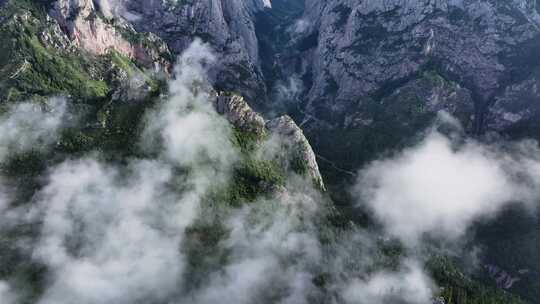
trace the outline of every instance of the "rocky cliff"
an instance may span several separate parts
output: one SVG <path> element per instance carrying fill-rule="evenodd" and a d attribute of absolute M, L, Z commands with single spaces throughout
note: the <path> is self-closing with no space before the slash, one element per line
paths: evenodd
<path fill-rule="evenodd" d="M 446 1 L 418 0 L 361 1 L 357 0 L 320 1 L 316 0 L 296 1 L 277 0 L 270 3 L 260 0 L 149 1 L 135 0 L 110 1 L 106 0 L 60 0 L 52 2 L 51 13 L 75 43 L 95 53 L 101 53 L 112 46 L 124 54 L 150 63 L 157 59 L 156 52 L 148 52 L 122 35 L 128 28 L 158 36 L 177 54 L 186 48 L 194 37 L 199 37 L 212 45 L 219 57 L 218 63 L 211 68 L 211 80 L 220 89 L 239 92 L 260 105 L 284 98 L 273 93 L 281 88 L 279 84 L 297 81 L 300 99 L 296 101 L 303 115 L 294 115 L 295 119 L 307 121 L 306 128 L 313 130 L 324 128 L 361 128 L 376 122 L 372 108 L 395 103 L 390 100 L 408 100 L 412 107 L 404 106 L 396 115 L 405 120 L 412 118 L 422 120 L 439 110 L 444 109 L 458 116 L 471 133 L 480 133 L 491 130 L 507 133 L 536 118 L 539 109 L 529 102 L 537 97 L 536 90 L 538 60 L 535 55 L 540 48 L 540 17 L 535 0 L 494 1 L 490 0 Z M 427 73 L 439 77 L 440 81 L 429 84 L 422 80 Z M 270 47 L 265 41 L 269 39 L 274 41 Z"/>
<path fill-rule="evenodd" d="M 304 46 L 297 57 L 299 69 L 291 70 L 284 66 L 286 73 L 298 73 L 310 78 L 306 96 L 307 109 L 325 122 L 336 125 L 350 120 L 351 116 L 367 114 L 361 109 L 370 101 L 378 102 L 415 84 L 426 70 L 440 75 L 445 81 L 455 82 L 463 92 L 472 97 L 468 101 L 475 110 L 469 113 L 474 121 L 469 127 L 472 132 L 482 132 L 488 129 L 500 129 L 532 115 L 530 102 L 523 110 L 518 94 L 533 84 L 539 60 L 536 55 L 540 46 L 539 15 L 536 1 L 519 0 L 509 1 L 434 1 L 430 0 L 350 1 L 325 1 L 307 0 L 303 20 L 306 25 L 303 31 L 292 37 L 292 41 L 301 41 Z M 430 107 L 434 98 L 438 99 L 443 96 L 433 92 L 431 101 L 425 99 L 418 104 L 427 105 L 427 113 L 436 108 Z M 447 104 L 446 109 L 452 112 L 463 107 Z M 335 114 L 330 117 L 325 112 Z"/>
<path fill-rule="evenodd" d="M 149 65 L 154 65 L 156 69 L 160 66 L 158 61 L 169 48 L 177 55 L 187 48 L 193 39 L 197 37 L 212 45 L 215 52 L 219 54 L 218 63 L 211 67 L 210 74 L 212 82 L 221 89 L 234 90 L 239 91 L 251 99 L 264 98 L 265 86 L 259 69 L 259 57 L 254 25 L 254 14 L 266 7 L 263 0 L 235 1 L 208 0 L 202 1 L 142 1 L 138 0 L 128 1 L 93 0 L 58 0 L 49 2 L 51 7 L 50 14 L 61 26 L 75 44 L 95 54 L 104 54 L 108 48 L 112 48 L 131 58 L 135 58 Z M 147 46 L 149 45 L 156 46 L 151 51 Z M 162 38 L 168 45 L 161 43 Z"/>
<path fill-rule="evenodd" d="M 32 146 L 32 152 L 10 159 L 7 165 L 0 164 L 0 174 L 21 185 L 20 202 L 31 201 L 40 187 L 47 167 L 64 160 L 89 154 L 103 154 L 104 161 L 120 166 L 130 159 L 155 158 L 155 151 L 142 149 L 139 139 L 156 138 L 150 145 L 159 150 L 160 137 L 142 134 L 149 114 L 171 97 L 167 87 L 171 78 L 183 82 L 181 67 L 173 78 L 169 73 L 175 58 L 197 37 L 210 44 L 218 60 L 210 66 L 210 79 L 218 93 L 199 85 L 202 77 L 195 77 L 186 88 L 175 90 L 181 95 L 204 97 L 201 104 L 173 104 L 169 114 L 178 115 L 198 109 L 211 116 L 193 116 L 188 124 L 176 124 L 161 140 L 165 142 L 179 134 L 176 152 L 162 156 L 183 163 L 184 147 L 203 144 L 203 149 L 190 151 L 195 166 L 203 163 L 206 174 L 220 173 L 212 154 L 206 155 L 204 146 L 234 149 L 233 164 L 225 169 L 232 178 L 218 187 L 203 181 L 210 189 L 200 201 L 218 214 L 203 220 L 211 222 L 231 209 L 260 204 L 267 208 L 267 201 L 277 196 L 279 202 L 285 202 L 304 186 L 316 196 L 326 196 L 302 180 L 313 182 L 318 190 L 326 190 L 316 158 L 324 160 L 325 180 L 335 171 L 353 177 L 355 168 L 386 149 L 415 136 L 428 125 L 438 111 L 444 110 L 454 114 L 472 134 L 492 130 L 505 134 L 531 136 L 538 126 L 540 70 L 537 59 L 539 19 L 535 1 L 465 1 L 347 0 L 326 1 L 260 0 L 73 0 L 1 1 L 0 27 L 0 113 L 24 100 L 47 109 L 50 96 L 64 96 L 70 115 L 48 150 Z M 205 265 L 220 261 L 222 253 L 214 250 L 228 235 L 213 224 L 198 223 L 188 230 L 196 249 L 190 255 L 190 267 L 205 273 Z M 455 294 L 493 303 L 512 303 L 504 300 L 487 301 L 484 289 L 447 264 L 441 264 L 436 279 L 448 287 L 435 303 L 449 303 Z M 33 286 L 28 303 L 38 301 L 45 281 L 38 282 L 48 271 L 8 252 L 7 268 L 0 267 L 0 280 L 13 276 Z M 333 207 L 315 223 L 325 244 L 336 235 L 345 234 L 352 223 Z M 332 276 L 323 270 L 335 266 L 330 262 L 305 281 L 317 290 L 316 298 L 325 303 L 341 292 L 332 288 Z M 381 244 L 392 266 L 401 249 Z M 364 247 L 347 239 L 347 245 L 329 253 L 333 259 L 339 251 Z M 188 272 L 186 282 L 208 281 L 206 276 L 197 277 Z M 198 173 L 198 169 L 175 168 L 179 175 Z M 252 108 L 266 102 L 268 113 L 260 114 Z M 343 194 L 343 184 L 329 184 Z M 344 258 L 353 262 L 364 260 L 352 255 Z M 506 299 L 508 295 L 494 292 L 497 299 Z M 211 108 L 212 104 L 227 121 L 216 115 Z M 263 260 L 267 260 L 269 250 L 262 248 Z M 165 187 L 183 183 L 180 178 Z M 296 245 L 276 239 L 279 245 Z M 351 265 L 363 275 L 368 272 Z M 153 182 L 155 176 L 140 179 Z M 213 137 L 214 131 L 225 136 Z M 164 118 L 158 111 L 154 118 Z M 145 277 L 140 286 L 148 285 Z M 301 194 L 299 201 L 309 198 Z"/>
<path fill-rule="evenodd" d="M 316 156 L 310 144 L 300 128 L 290 117 L 286 115 L 267 121 L 258 113 L 255 112 L 241 96 L 233 94 L 220 93 L 214 101 L 214 105 L 218 113 L 224 115 L 230 123 L 241 131 L 251 133 L 262 139 L 275 135 L 279 144 L 281 153 L 277 153 L 277 160 L 285 169 L 304 175 L 310 179 L 318 189 L 325 191 L 325 185 L 318 166 Z"/>
<path fill-rule="evenodd" d="M 240 91 L 249 99 L 264 98 L 265 86 L 259 67 L 259 55 L 254 23 L 255 13 L 263 9 L 265 5 L 263 0 L 213 0 L 191 1 L 131 0 L 133 1 L 125 1 L 125 6 L 129 14 L 129 18 L 137 30 L 144 32 L 152 32 L 164 39 L 177 54 L 184 50 L 194 38 L 198 37 L 211 44 L 215 51 L 219 55 L 218 64 L 211 68 L 211 77 L 214 83 L 222 89 Z"/>
<path fill-rule="evenodd" d="M 60 0 L 51 2 L 50 16 L 54 18 L 71 41 L 73 45 L 96 55 L 105 55 L 109 49 L 113 49 L 125 56 L 136 60 L 148 67 L 153 68 L 157 71 L 169 69 L 169 63 L 163 58 L 168 56 L 169 50 L 167 45 L 153 33 L 139 35 L 128 22 L 121 18 L 117 18 L 107 1 L 81 0 L 74 1 L 70 0 Z"/>
<path fill-rule="evenodd" d="M 320 155 L 333 161 L 324 171 L 333 174 L 334 167 L 346 169 L 355 168 L 376 157 L 377 153 L 403 145 L 432 122 L 438 111 L 445 110 L 458 118 L 469 133 L 477 135 L 493 132 L 514 137 L 525 136 L 538 137 L 538 80 L 540 59 L 537 55 L 540 48 L 539 14 L 536 1 L 526 0 L 518 1 L 471 0 L 463 1 L 404 0 L 374 1 L 345 0 L 329 1 L 308 0 L 304 1 L 273 1 L 273 7 L 256 16 L 260 53 L 272 59 L 263 68 L 272 110 L 281 109 L 299 122 Z M 300 9 L 298 14 L 289 13 Z"/>

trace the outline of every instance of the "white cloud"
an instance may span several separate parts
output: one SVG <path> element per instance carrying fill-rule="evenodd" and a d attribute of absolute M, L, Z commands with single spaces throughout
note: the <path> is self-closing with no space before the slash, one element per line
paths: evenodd
<path fill-rule="evenodd" d="M 143 145 L 149 150 L 153 149 L 161 143 L 165 157 L 181 166 L 192 166 L 197 165 L 198 170 L 214 169 L 216 173 L 228 171 L 222 165 L 228 166 L 234 162 L 236 157 L 234 149 L 230 140 L 232 132 L 230 125 L 222 116 L 218 115 L 210 101 L 211 97 L 209 91 L 208 83 L 204 72 L 206 65 L 214 61 L 215 57 L 208 47 L 197 39 L 183 54 L 179 59 L 179 63 L 175 70 L 175 78 L 170 84 L 171 96 L 159 109 L 148 116 L 146 132 L 143 136 Z"/>
<path fill-rule="evenodd" d="M 384 225 L 388 233 L 403 240 L 407 244 L 414 245 L 426 234 L 450 241 L 460 238 L 476 220 L 493 217 L 504 207 L 510 203 L 520 201 L 527 206 L 534 206 L 538 195 L 537 187 L 540 183 L 540 151 L 537 144 L 532 142 L 510 143 L 494 146 L 467 139 L 464 143 L 456 143 L 443 134 L 433 130 L 421 143 L 400 153 L 394 157 L 376 161 L 360 172 L 360 177 L 354 191 L 363 205 L 367 206 Z"/>
<path fill-rule="evenodd" d="M 3 162 L 10 155 L 35 150 L 40 151 L 55 142 L 62 124 L 66 109 L 66 101 L 62 98 L 51 98 L 44 104 L 33 103 L 29 102 L 19 103 L 9 107 L 6 112 L 0 115 L 0 162 Z"/>
<path fill-rule="evenodd" d="M 272 110 L 279 113 L 280 112 L 287 111 L 292 106 L 296 106 L 300 101 L 300 96 L 304 88 L 303 82 L 298 75 L 293 75 L 285 81 L 277 81 L 273 89 L 273 93 Z"/>
<path fill-rule="evenodd" d="M 51 169 L 46 184 L 35 197 L 31 209 L 10 210 L 10 219 L 17 215 L 21 223 L 41 223 L 40 239 L 32 248 L 34 259 L 47 266 L 49 282 L 38 304 L 85 303 L 89 304 L 130 303 L 153 301 L 166 301 L 181 292 L 185 263 L 182 245 L 185 230 L 199 215 L 200 204 L 207 193 L 227 180 L 228 171 L 237 157 L 230 141 L 230 128 L 223 118 L 218 116 L 205 89 L 204 61 L 213 59 L 206 46 L 197 42 L 181 57 L 175 80 L 170 85 L 170 94 L 149 117 L 143 143 L 147 147 L 158 140 L 155 147 L 150 147 L 156 158 L 125 160 L 129 165 L 117 166 L 101 162 L 92 157 L 67 161 Z"/>
<path fill-rule="evenodd" d="M 120 179 L 120 172 L 89 159 L 63 163 L 51 173 L 48 185 L 41 191 L 36 207 L 42 215 L 40 219 L 43 223 L 40 241 L 34 249 L 34 258 L 47 265 L 54 276 L 49 287 L 39 302 L 40 304 L 57 303 L 131 303 L 148 299 L 161 299 L 176 290 L 184 262 L 178 252 L 184 229 L 195 218 L 197 201 L 175 195 L 166 189 L 171 177 L 170 168 L 155 161 L 143 161 L 134 163 L 131 168 L 132 175 Z"/>
<path fill-rule="evenodd" d="M 372 275 L 366 280 L 356 279 L 349 283 L 343 290 L 343 297 L 347 303 L 354 304 L 387 304 L 391 303 L 414 304 L 428 304 L 433 303 L 433 284 L 431 280 L 424 272 L 421 265 L 414 261 L 405 261 L 402 269 L 392 272 L 386 271 L 378 272 Z"/>
<path fill-rule="evenodd" d="M 98 0 L 97 3 L 102 14 L 108 19 L 117 17 L 121 17 L 129 21 L 134 22 L 140 20 L 140 16 L 131 12 L 126 9 L 126 0 Z"/>
<path fill-rule="evenodd" d="M 292 31 L 293 34 L 297 34 L 297 35 L 306 33 L 309 29 L 311 25 L 311 22 L 305 19 L 300 19 L 297 21 L 291 26 L 290 31 Z"/>
<path fill-rule="evenodd" d="M 222 242 L 222 247 L 229 253 L 230 257 L 223 269 L 212 274 L 210 280 L 203 288 L 192 295 L 188 302 L 204 304 L 215 303 L 223 303 L 227 304 L 263 302 L 267 299 L 274 299 L 276 303 L 292 303 L 296 304 L 309 303 L 308 297 L 314 290 L 311 270 L 322 260 L 322 253 L 313 224 L 312 218 L 315 214 L 319 202 L 301 193 L 291 193 L 286 202 L 279 199 L 265 200 L 258 202 L 235 213 L 225 225 L 230 229 L 230 236 Z"/>
<path fill-rule="evenodd" d="M 352 238 L 345 237 L 325 226 L 328 222 L 319 218 L 325 202 L 318 192 L 300 181 L 293 180 L 286 191 L 282 189 L 273 197 L 262 199 L 242 209 L 213 214 L 217 224 L 222 224 L 227 232 L 214 249 L 226 252 L 226 259 L 209 272 L 202 285 L 185 291 L 185 279 L 189 280 L 185 229 L 201 217 L 200 205 L 209 192 L 229 181 L 231 168 L 239 158 L 230 141 L 232 130 L 228 123 L 213 108 L 204 69 L 216 59 L 207 46 L 197 41 L 181 56 L 169 93 L 147 117 L 141 144 L 153 156 L 147 159 L 127 159 L 124 165 L 112 165 L 90 156 L 65 162 L 50 169 L 43 188 L 33 199 L 31 210 L 21 209 L 8 215 L 12 222 L 40 224 L 40 237 L 32 249 L 33 257 L 48 267 L 46 289 L 38 304 L 56 304 L 201 303 L 259 303 L 267 300 L 273 303 L 296 304 L 310 303 L 313 295 L 320 295 L 321 290 L 314 286 L 314 278 L 324 270 L 334 281 L 327 283 L 329 297 L 340 303 L 378 304 L 395 303 L 420 304 L 431 303 L 433 284 L 423 271 L 421 263 L 406 259 L 397 270 L 366 271 L 374 265 L 377 241 L 372 235 L 351 232 Z M 504 153 L 499 147 L 485 146 L 473 141 L 458 145 L 435 131 L 423 143 L 400 154 L 394 158 L 376 162 L 363 171 L 356 191 L 391 234 L 411 244 L 418 241 L 423 233 L 441 234 L 453 238 L 461 236 L 473 220 L 494 214 L 509 201 L 517 197 L 529 202 L 535 198 L 534 187 L 540 185 L 540 163 L 532 154 L 539 152 L 534 143 L 526 142 L 511 146 L 512 152 Z M 62 124 L 60 111 L 52 123 L 45 123 L 50 134 L 40 133 L 39 128 L 22 128 L 22 137 L 37 138 L 48 145 L 54 142 L 53 135 Z M 271 137 L 258 155 L 271 158 L 283 152 L 283 140 Z M 6 215 L 8 197 L 0 197 L 0 212 Z M 0 295 L 13 295 L 5 283 L 0 283 Z M 327 243 L 321 243 L 322 231 L 326 228 L 325 235 Z M 36 111 L 39 119 L 44 120 L 43 112 Z"/>
<path fill-rule="evenodd" d="M 15 304 L 17 299 L 15 295 L 11 290 L 10 286 L 5 282 L 1 280 L 0 281 L 0 299 L 2 304 Z"/>

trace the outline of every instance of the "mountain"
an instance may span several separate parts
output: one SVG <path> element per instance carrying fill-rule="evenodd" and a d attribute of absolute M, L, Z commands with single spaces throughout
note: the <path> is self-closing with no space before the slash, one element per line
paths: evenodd
<path fill-rule="evenodd" d="M 395 304 L 534 303 L 538 300 L 537 226 L 539 221 L 524 210 L 507 210 L 505 189 L 516 200 L 535 201 L 537 147 L 528 141 L 506 146 L 507 141 L 538 138 L 538 124 L 540 20 L 538 1 L 431 0 L 0 0 L 0 283 L 0 299 L 10 304 L 21 303 L 388 303 Z M 434 146 L 442 161 L 420 171 L 464 172 L 473 176 L 450 176 L 450 183 L 466 189 L 444 189 L 445 196 L 465 199 L 454 207 L 441 206 L 442 218 L 428 206 L 400 207 L 398 200 L 416 199 L 416 172 L 406 165 L 430 154 Z M 442 223 L 420 235 L 410 234 L 431 222 L 430 216 Z M 366 200 L 383 203 L 396 198 L 395 204 L 381 209 Z M 478 184 L 477 192 L 460 182 L 472 179 Z M 420 185 L 428 200 L 435 190 Z M 445 161 L 463 168 L 438 167 Z M 412 173 L 404 179 L 390 171 Z M 466 206 L 469 201 L 489 205 Z M 470 231 L 471 238 L 458 235 Z"/>
<path fill-rule="evenodd" d="M 138 32 L 153 33 L 165 41 L 174 55 L 182 52 L 194 37 L 201 37 L 219 52 L 219 60 L 210 70 L 211 81 L 219 89 L 239 92 L 249 100 L 255 108 L 268 113 L 288 113 L 301 123 L 322 156 L 344 169 L 355 168 L 374 158 L 374 152 L 403 145 L 419 129 L 425 128 L 442 108 L 458 118 L 470 134 L 481 134 L 492 131 L 513 137 L 536 136 L 523 130 L 535 129 L 537 117 L 535 86 L 538 62 L 535 58 L 538 49 L 540 16 L 535 1 L 331 1 L 273 1 L 270 9 L 261 1 L 206 1 L 58 1 L 52 9 L 51 16 L 60 16 L 60 24 L 64 23 L 62 15 L 68 16 L 70 8 L 87 7 L 94 2 L 110 8 L 106 15 L 116 14 L 123 17 Z M 323 139 L 335 134 L 342 139 L 329 144 Z M 342 155 L 325 147 L 343 146 Z M 105 42 L 102 48 L 115 41 L 115 36 L 100 40 Z M 344 155 L 352 148 L 362 151 L 352 156 Z M 372 133 L 384 134 L 385 140 L 373 139 Z M 84 33 L 83 23 L 75 21 L 74 26 Z M 78 20 L 84 19 L 84 8 Z M 330 136 L 318 136 L 322 132 Z"/>
<path fill-rule="evenodd" d="M 534 85 L 538 68 L 539 22 L 540 18 L 535 1 L 306 1 L 304 13 L 284 32 L 289 38 L 285 46 L 274 55 L 279 60 L 271 72 L 283 79 L 291 77 L 302 80 L 301 119 L 307 120 L 306 129 L 313 130 L 314 145 L 328 146 L 324 139 L 318 144 L 317 135 L 321 129 L 342 130 L 340 144 L 346 150 L 357 142 L 361 145 L 358 149 L 366 151 L 348 159 L 344 154 L 336 159 L 341 167 L 357 166 L 374 156 L 369 151 L 393 147 L 427 125 L 437 111 L 444 109 L 458 118 L 470 134 L 481 134 L 493 131 L 513 137 L 531 136 L 537 138 L 534 131 L 538 115 Z M 386 143 L 371 137 L 370 133 L 384 134 Z"/>

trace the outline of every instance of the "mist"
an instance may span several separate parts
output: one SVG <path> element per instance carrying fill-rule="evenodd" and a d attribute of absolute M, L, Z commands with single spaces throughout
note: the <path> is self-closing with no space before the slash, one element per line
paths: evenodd
<path fill-rule="evenodd" d="M 425 272 L 422 265 L 414 260 L 405 260 L 397 271 L 383 271 L 377 272 L 371 276 L 369 280 L 363 281 L 359 279 L 355 279 L 347 285 L 343 291 L 343 297 L 347 303 L 375 304 L 396 303 L 401 303 L 420 304 L 433 302 L 433 298 L 434 284 Z"/>
<path fill-rule="evenodd" d="M 289 171 L 286 184 L 248 204 L 224 208 L 214 194 L 234 180 L 233 169 L 243 157 L 231 140 L 234 131 L 225 118 L 217 114 L 211 102 L 214 94 L 204 71 L 218 59 L 207 45 L 196 40 L 179 58 L 169 90 L 146 115 L 139 143 L 143 156 L 129 158 L 122 164 L 106 162 L 98 151 L 68 159 L 47 169 L 43 177 L 44 184 L 27 204 L 13 206 L 7 183 L 0 183 L 0 227 L 12 231 L 24 226 L 35 227 L 37 234 L 14 246 L 33 262 L 46 268 L 44 290 L 34 302 L 42 304 L 214 303 L 270 303 L 299 304 L 317 301 L 328 303 L 386 304 L 391 303 L 430 304 L 438 294 L 438 288 L 426 270 L 426 257 L 412 248 L 423 243 L 426 236 L 456 243 L 477 220 L 492 218 L 511 203 L 521 204 L 532 210 L 536 209 L 540 182 L 540 151 L 536 143 L 527 141 L 493 145 L 431 130 L 420 143 L 388 158 L 377 160 L 361 170 L 353 191 L 359 206 L 368 209 L 384 228 L 382 234 L 347 224 L 347 230 L 330 225 L 327 217 L 335 211 L 326 196 L 317 189 L 311 180 Z M 66 121 L 65 99 L 50 99 L 46 108 L 24 103 L 10 108 L 0 116 L 0 130 L 7 130 L 0 139 L 0 162 L 14 154 L 54 146 Z M 273 159 L 286 153 L 287 140 L 274 133 L 252 154 L 256 157 Z M 0 282 L 0 298 L 9 304 L 27 296 L 29 286 L 20 283 L 15 276 Z M 386 259 L 379 245 L 390 243 L 396 238 L 406 249 L 402 255 Z M 207 249 L 201 239 L 214 237 L 218 239 Z"/>
<path fill-rule="evenodd" d="M 125 0 L 98 0 L 97 3 L 101 12 L 105 17 L 109 19 L 121 17 L 129 21 L 136 21 L 140 19 L 140 16 L 131 12 L 127 10 Z"/>
<path fill-rule="evenodd" d="M 534 210 L 538 207 L 540 176 L 540 150 L 536 142 L 528 141 L 487 144 L 471 139 L 456 138 L 442 133 L 435 128 L 427 134 L 422 142 L 391 157 L 373 162 L 360 172 L 360 176 L 353 192 L 357 195 L 360 205 L 367 207 L 382 224 L 389 234 L 400 239 L 406 244 L 414 246 L 426 235 L 444 240 L 455 241 L 464 236 L 469 228 L 477 221 L 492 219 L 506 207 L 512 204 L 519 204 L 530 210 Z"/>
<path fill-rule="evenodd" d="M 12 156 L 17 154 L 32 151 L 42 151 L 55 143 L 58 133 L 66 117 L 66 101 L 62 98 L 52 98 L 43 103 L 25 102 L 7 106 L 6 110 L 0 115 L 0 163 L 4 162 L 8 156 Z"/>

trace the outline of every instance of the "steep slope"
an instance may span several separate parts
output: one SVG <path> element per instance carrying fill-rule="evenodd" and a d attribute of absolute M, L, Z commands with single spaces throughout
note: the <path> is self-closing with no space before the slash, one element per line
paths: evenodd
<path fill-rule="evenodd" d="M 457 2 L 435 1 L 335 1 L 331 3 L 308 1 L 304 19 L 311 22 L 303 37 L 314 35 L 316 44 L 307 51 L 313 66 L 313 86 L 309 89 L 308 106 L 315 113 L 317 108 L 333 110 L 339 117 L 347 116 L 362 104 L 362 100 L 371 97 L 377 100 L 394 92 L 416 78 L 424 71 L 433 70 L 445 78 L 455 81 L 473 94 L 476 111 L 476 126 L 469 126 L 478 133 L 484 129 L 483 116 L 487 107 L 505 88 L 531 74 L 536 62 L 534 58 L 538 45 L 539 16 L 535 1 L 461 1 Z"/>
<path fill-rule="evenodd" d="M 332 168 L 336 166 L 345 169 L 355 168 L 374 158 L 376 153 L 405 144 L 419 131 L 428 126 L 438 111 L 445 110 L 458 118 L 470 134 L 481 134 L 491 131 L 522 136 L 529 130 L 529 136 L 536 137 L 536 132 L 531 129 L 538 114 L 536 103 L 535 76 L 539 61 L 536 55 L 540 44 L 539 15 L 536 1 L 330 1 L 307 0 L 303 8 L 303 14 L 296 13 L 298 4 L 279 0 L 273 7 L 284 7 L 291 14 L 289 19 L 268 22 L 273 10 L 267 10 L 264 16 L 259 15 L 261 40 L 272 39 L 276 41 L 273 48 L 261 45 L 261 52 L 275 59 L 263 67 L 274 107 L 290 113 L 300 122 L 319 153 L 336 163 L 323 168 L 329 174 L 342 175 Z M 328 138 L 337 139 L 337 142 L 326 142 Z"/>
<path fill-rule="evenodd" d="M 247 1 L 237 0 L 230 1 L 218 0 L 188 1 L 155 1 L 135 0 L 133 1 L 125 1 L 125 6 L 131 17 L 132 23 L 138 31 L 155 33 L 165 40 L 176 54 L 186 49 L 194 37 L 198 37 L 211 44 L 220 57 L 218 62 L 210 71 L 211 80 L 218 87 L 224 90 L 238 91 L 253 101 L 257 98 L 264 99 L 266 88 L 259 68 L 259 55 L 253 19 L 256 12 L 264 8 L 264 2 L 260 0 L 251 0 Z"/>
<path fill-rule="evenodd" d="M 57 15 L 58 21 L 46 13 L 44 4 L 37 4 L 30 1 L 15 2 L 11 1 L 6 3 L 1 12 L 0 37 L 2 44 L 3 55 L 0 61 L 2 72 L 0 79 L 1 97 L 7 101 L 19 101 L 34 96 L 46 96 L 56 94 L 72 94 L 75 99 L 85 102 L 101 100 L 108 96 L 118 96 L 129 92 L 131 88 L 142 88 L 146 93 L 157 90 L 159 74 L 167 72 L 171 64 L 171 56 L 167 46 L 156 36 L 149 34 L 139 34 L 126 25 L 107 24 L 105 19 L 97 15 L 91 3 L 77 11 L 79 14 L 63 11 L 67 14 L 72 13 L 73 19 L 67 20 Z M 135 41 L 130 41 L 126 37 L 136 37 Z M 54 9 L 51 14 L 58 13 Z"/>

